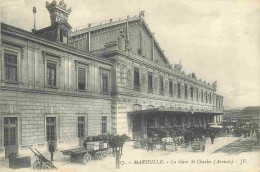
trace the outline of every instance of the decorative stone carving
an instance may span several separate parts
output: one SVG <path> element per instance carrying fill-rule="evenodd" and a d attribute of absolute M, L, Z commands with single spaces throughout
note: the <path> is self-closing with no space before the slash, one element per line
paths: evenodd
<path fill-rule="evenodd" d="M 133 78 L 132 74 L 132 70 L 130 68 L 127 72 L 127 84 L 128 86 L 132 86 L 133 85 L 132 82 Z"/>
<path fill-rule="evenodd" d="M 216 90 L 217 86 L 217 81 L 214 81 L 212 84 L 212 85 Z"/>
<path fill-rule="evenodd" d="M 118 49 L 122 51 L 130 51 L 129 41 L 127 40 L 123 29 L 121 32 L 120 30 L 120 34 L 118 38 Z"/>
<path fill-rule="evenodd" d="M 122 51 L 125 51 L 125 39 L 124 35 L 120 35 L 118 38 L 118 49 Z"/>

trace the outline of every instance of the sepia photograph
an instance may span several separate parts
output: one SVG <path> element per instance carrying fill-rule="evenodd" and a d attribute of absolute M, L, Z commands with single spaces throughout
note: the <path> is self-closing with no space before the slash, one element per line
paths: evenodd
<path fill-rule="evenodd" d="M 1 0 L 0 39 L 0 172 L 35 172 L 39 171 L 74 172 L 207 172 L 260 172 L 260 0 L 254 0 Z"/>

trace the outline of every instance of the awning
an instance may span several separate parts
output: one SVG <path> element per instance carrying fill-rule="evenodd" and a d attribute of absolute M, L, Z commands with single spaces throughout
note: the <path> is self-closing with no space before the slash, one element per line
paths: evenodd
<path fill-rule="evenodd" d="M 137 115 L 138 114 L 142 115 L 149 114 L 157 113 L 161 114 L 175 112 L 184 113 L 199 114 L 203 113 L 201 114 L 222 114 L 222 112 L 210 111 L 206 111 L 200 110 L 202 111 L 194 110 L 182 109 L 166 108 L 162 108 L 158 107 L 160 108 L 155 108 L 151 109 L 143 110 L 128 112 L 128 114 L 133 115 L 133 114 Z"/>

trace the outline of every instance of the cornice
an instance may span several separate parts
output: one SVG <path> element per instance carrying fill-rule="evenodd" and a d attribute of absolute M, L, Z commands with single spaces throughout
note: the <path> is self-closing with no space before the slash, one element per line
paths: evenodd
<path fill-rule="evenodd" d="M 164 68 L 158 65 L 147 62 L 139 58 L 134 55 L 130 54 L 128 54 L 118 51 L 114 51 L 113 53 L 109 54 L 104 54 L 107 55 L 121 55 L 139 64 L 144 65 L 153 69 L 159 70 L 161 72 L 170 74 L 181 79 L 189 81 L 203 87 L 214 90 L 214 88 L 212 86 L 205 83 L 201 82 L 198 80 L 191 78 L 188 76 L 184 74 L 175 72 L 174 69 Z"/>
<path fill-rule="evenodd" d="M 48 40 L 37 36 L 30 32 L 2 23 L 1 24 L 1 34 L 5 33 L 6 34 L 13 35 L 13 36 L 39 43 L 40 44 L 57 49 L 60 51 L 62 51 L 66 52 L 80 56 L 103 63 L 110 65 L 112 65 L 112 64 L 109 60 L 101 58 L 102 57 L 95 56 L 91 54 L 89 54 L 83 51 L 81 51 L 70 46 L 65 44 L 54 42 Z"/>

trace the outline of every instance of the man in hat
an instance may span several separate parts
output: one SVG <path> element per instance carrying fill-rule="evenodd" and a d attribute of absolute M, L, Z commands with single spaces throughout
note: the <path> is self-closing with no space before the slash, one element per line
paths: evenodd
<path fill-rule="evenodd" d="M 49 150 L 51 157 L 51 161 L 53 161 L 53 156 L 55 151 L 55 147 L 53 142 L 50 142 L 49 146 Z"/>

